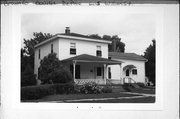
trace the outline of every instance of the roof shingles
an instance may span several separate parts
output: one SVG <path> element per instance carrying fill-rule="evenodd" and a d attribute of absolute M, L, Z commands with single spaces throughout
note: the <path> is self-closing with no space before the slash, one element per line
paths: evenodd
<path fill-rule="evenodd" d="M 134 53 L 125 53 L 113 52 L 109 52 L 109 57 L 117 59 L 115 58 L 120 59 L 134 60 L 142 61 L 146 61 L 148 60 L 143 57 Z"/>

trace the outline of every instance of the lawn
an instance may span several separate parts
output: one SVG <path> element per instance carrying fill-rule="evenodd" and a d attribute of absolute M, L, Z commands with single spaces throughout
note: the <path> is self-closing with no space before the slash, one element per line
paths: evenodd
<path fill-rule="evenodd" d="M 87 101 L 78 101 L 77 103 L 83 103 L 81 102 L 86 103 L 155 103 L 155 97 L 145 97 L 141 98 L 137 98 L 133 99 L 135 98 L 129 99 L 117 99 L 105 100 L 101 100 Z M 76 103 L 75 102 L 76 101 L 72 102 L 72 103 Z"/>
<path fill-rule="evenodd" d="M 139 88 L 141 89 L 131 89 L 131 92 L 118 92 L 110 93 L 92 94 L 59 94 L 46 96 L 40 99 L 34 100 L 26 100 L 22 102 L 50 102 L 65 103 L 63 102 L 70 103 L 105 103 L 154 103 L 155 101 L 155 89 Z"/>

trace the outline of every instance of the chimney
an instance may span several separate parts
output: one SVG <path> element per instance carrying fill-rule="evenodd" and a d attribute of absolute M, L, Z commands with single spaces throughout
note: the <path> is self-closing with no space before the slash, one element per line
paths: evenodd
<path fill-rule="evenodd" d="M 65 34 L 70 34 L 70 27 L 66 27 L 65 32 Z"/>

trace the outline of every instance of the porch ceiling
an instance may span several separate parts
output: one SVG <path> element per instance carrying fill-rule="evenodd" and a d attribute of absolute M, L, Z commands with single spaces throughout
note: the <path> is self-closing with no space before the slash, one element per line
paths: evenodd
<path fill-rule="evenodd" d="M 82 55 L 75 56 L 67 59 L 62 60 L 62 62 L 84 62 L 95 63 L 108 64 L 112 64 L 110 65 L 115 64 L 120 64 L 124 62 L 120 61 L 117 61 L 104 58 L 99 57 L 86 54 L 82 54 Z"/>

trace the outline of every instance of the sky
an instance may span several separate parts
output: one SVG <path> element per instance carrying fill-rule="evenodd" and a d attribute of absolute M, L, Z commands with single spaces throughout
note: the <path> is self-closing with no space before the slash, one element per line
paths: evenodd
<path fill-rule="evenodd" d="M 33 38 L 33 32 L 37 32 L 50 33 L 53 35 L 59 33 L 64 33 L 65 31 L 65 27 L 70 27 L 71 32 L 77 33 L 85 35 L 93 34 L 97 34 L 101 36 L 104 35 L 118 35 L 121 39 L 121 41 L 125 43 L 125 52 L 138 53 L 136 54 L 143 55 L 144 53 L 146 48 L 152 43 L 152 39 L 156 38 L 155 37 L 155 28 L 156 23 L 155 18 L 152 14 L 123 13 L 115 12 L 85 12 L 81 11 L 83 12 L 72 12 L 50 13 L 27 13 L 22 15 L 21 18 L 21 47 L 23 47 L 23 38 L 28 39 Z"/>

